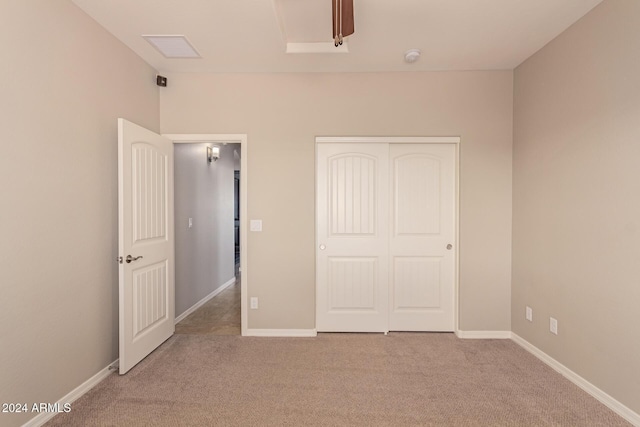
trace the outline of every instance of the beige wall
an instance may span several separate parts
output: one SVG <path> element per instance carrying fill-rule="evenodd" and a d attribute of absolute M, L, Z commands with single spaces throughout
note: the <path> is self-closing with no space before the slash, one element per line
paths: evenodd
<path fill-rule="evenodd" d="M 0 32 L 3 54 L 0 66 L 0 118 L 3 134 L 0 162 L 0 291 L 0 402 L 54 402 L 117 358 L 117 175 L 116 117 L 124 117 L 150 129 L 167 133 L 247 133 L 249 138 L 249 218 L 264 220 L 264 232 L 249 234 L 250 296 L 260 296 L 260 310 L 249 311 L 249 328 L 314 328 L 314 137 L 352 135 L 461 136 L 460 265 L 460 326 L 462 330 L 512 330 L 634 410 L 640 413 L 640 337 L 636 306 L 640 298 L 638 248 L 640 208 L 637 166 L 640 155 L 640 3 L 636 0 L 607 0 L 521 66 L 512 71 L 420 73 L 316 74 L 174 74 L 159 96 L 152 69 L 68 1 L 33 0 L 0 3 Z M 0 414 L 0 425 L 21 425 L 31 416 Z M 511 278 L 512 138 L 513 142 L 513 274 Z M 559 320 L 559 336 L 548 333 L 548 316 Z M 534 308 L 534 323 L 524 322 L 524 305 Z"/>
<path fill-rule="evenodd" d="M 286 329 L 310 329 L 315 327 L 314 169 L 315 159 L 315 136 L 380 135 L 461 136 L 460 294 L 460 325 L 463 330 L 510 330 L 511 178 L 512 138 L 512 71 L 481 72 L 326 74 L 173 74 L 160 96 L 162 133 L 248 133 L 248 205 L 250 219 L 262 219 L 264 232 L 249 234 L 249 296 L 260 297 L 260 310 L 249 310 L 249 328 Z"/>
<path fill-rule="evenodd" d="M 605 0 L 602 4 L 515 70 L 514 168 L 514 212 L 512 318 L 513 331 L 638 413 L 640 409 L 640 336 L 638 304 L 640 300 L 640 180 L 639 176 L 640 146 L 640 0 Z M 560 328 L 557 336 L 549 333 L 549 316 L 557 318 Z M 524 321 L 525 304 L 534 309 L 534 323 Z"/>
<path fill-rule="evenodd" d="M 2 48 L 0 67 L 0 121 L 2 132 L 0 173 L 0 402 L 55 402 L 116 359 L 118 346 L 117 289 L 117 117 L 121 116 L 154 130 L 159 130 L 158 91 L 154 81 L 156 72 L 67 0 L 0 1 L 0 37 Z M 0 414 L 0 426 L 20 425 L 33 416 Z"/>

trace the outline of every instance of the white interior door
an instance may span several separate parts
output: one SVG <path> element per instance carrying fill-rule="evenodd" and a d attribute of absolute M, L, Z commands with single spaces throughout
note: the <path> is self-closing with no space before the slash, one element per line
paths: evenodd
<path fill-rule="evenodd" d="M 173 215 L 173 148 L 170 140 L 123 119 L 118 119 L 119 250 L 119 372 L 123 375 L 173 334 L 175 309 L 174 302 L 174 244 Z"/>
<path fill-rule="evenodd" d="M 389 331 L 454 331 L 455 224 L 455 146 L 451 144 L 390 144 L 391 199 Z"/>
<path fill-rule="evenodd" d="M 318 144 L 317 151 L 317 295 L 316 329 L 322 331 L 387 332 L 388 311 L 388 148 L 385 144 Z"/>
<path fill-rule="evenodd" d="M 456 193 L 456 144 L 350 143 L 328 142 L 317 144 L 317 221 L 316 254 L 317 296 L 316 327 L 319 332 L 453 331 L 455 327 Z"/>

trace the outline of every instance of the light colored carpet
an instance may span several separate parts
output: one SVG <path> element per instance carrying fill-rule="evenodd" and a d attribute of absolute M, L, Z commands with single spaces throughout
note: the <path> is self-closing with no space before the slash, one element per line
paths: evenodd
<path fill-rule="evenodd" d="M 452 334 L 391 333 L 388 337 L 380 334 L 321 334 L 315 338 L 268 338 L 212 335 L 208 334 L 175 335 L 126 375 L 113 374 L 73 404 L 71 413 L 57 415 L 47 426 L 341 426 L 346 425 L 379 426 L 618 426 L 630 424 L 509 340 L 460 340 Z"/>

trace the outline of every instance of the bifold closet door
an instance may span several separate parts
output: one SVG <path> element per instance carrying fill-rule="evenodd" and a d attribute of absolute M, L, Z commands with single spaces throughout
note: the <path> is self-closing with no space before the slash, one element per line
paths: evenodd
<path fill-rule="evenodd" d="M 324 143 L 317 145 L 317 235 L 316 243 L 317 295 L 316 326 L 318 331 L 351 332 L 388 332 L 388 215 L 389 211 L 388 166 L 388 144 L 358 144 Z"/>

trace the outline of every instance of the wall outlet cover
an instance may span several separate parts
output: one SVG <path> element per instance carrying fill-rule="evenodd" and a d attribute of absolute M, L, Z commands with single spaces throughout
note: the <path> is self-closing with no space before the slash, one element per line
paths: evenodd
<path fill-rule="evenodd" d="M 262 220 L 250 220 L 250 231 L 259 232 L 263 231 L 262 230 Z"/>

